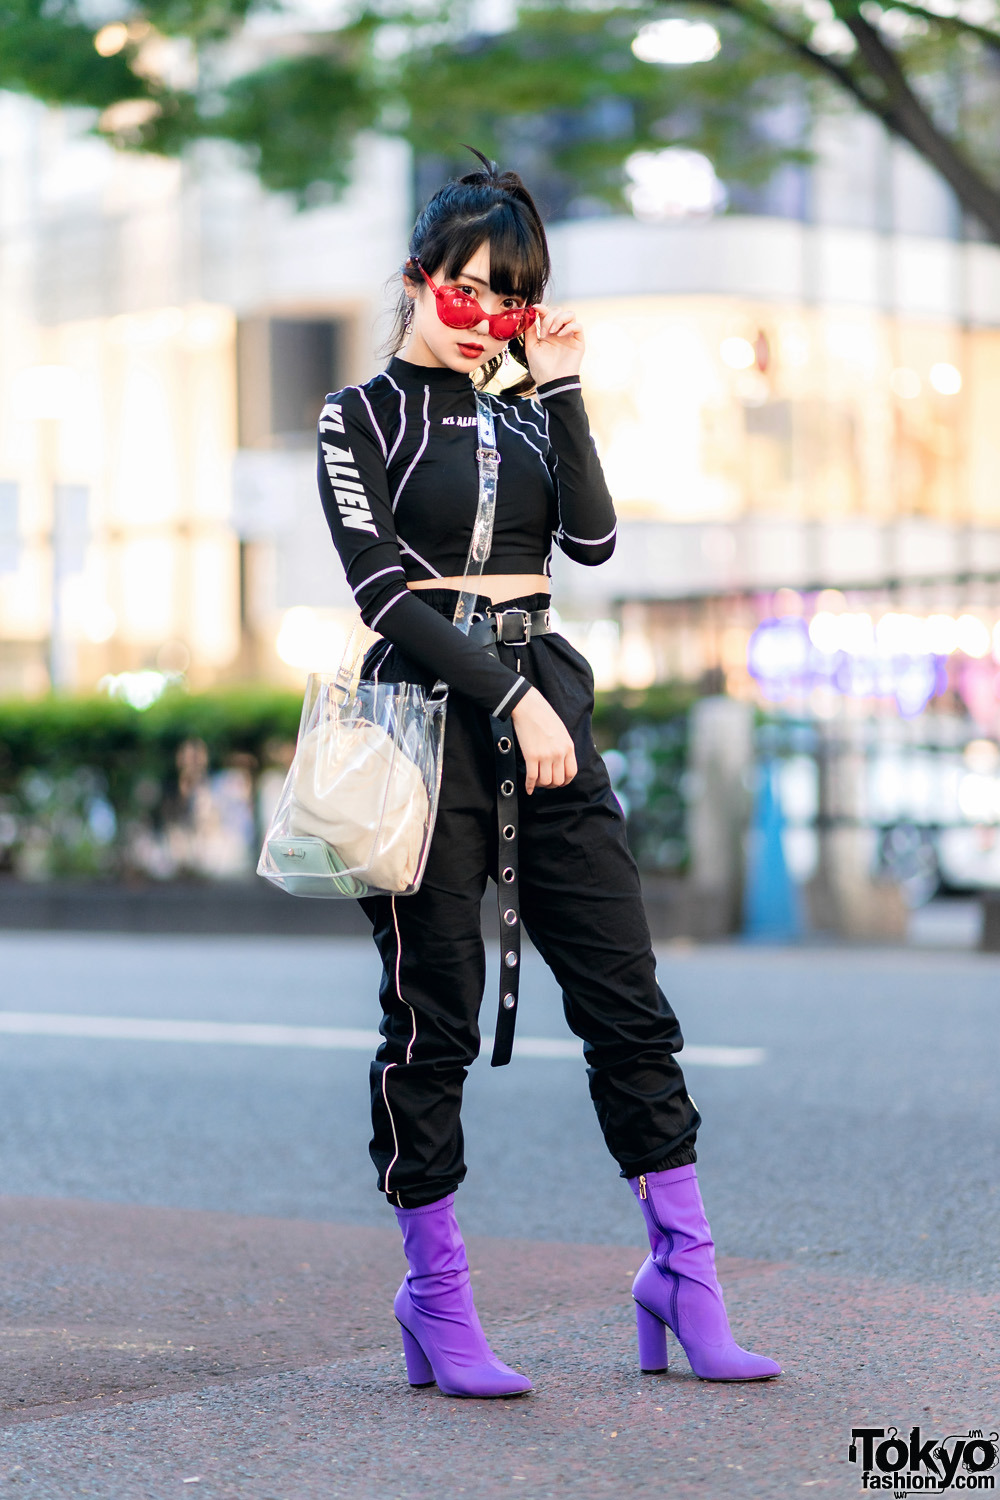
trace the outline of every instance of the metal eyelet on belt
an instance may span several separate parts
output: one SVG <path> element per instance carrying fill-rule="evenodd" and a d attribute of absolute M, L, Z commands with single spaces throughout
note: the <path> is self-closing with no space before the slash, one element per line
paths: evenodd
<path fill-rule="evenodd" d="M 516 832 L 515 826 L 512 824 L 508 824 L 504 826 L 502 831 L 503 837 L 506 841 L 510 841 L 514 839 Z"/>
<path fill-rule="evenodd" d="M 513 795 L 515 789 L 514 782 L 508 779 L 502 782 L 500 788 L 502 795 L 507 796 Z"/>
<path fill-rule="evenodd" d="M 509 752 L 511 748 L 511 741 L 508 737 L 504 736 L 497 742 L 497 747 L 500 752 L 505 754 Z"/>
<path fill-rule="evenodd" d="M 515 926 L 518 920 L 516 910 L 509 908 L 503 912 L 503 919 L 506 925 L 511 926 Z"/>
<path fill-rule="evenodd" d="M 502 878 L 505 883 L 509 884 L 513 882 L 515 878 L 515 870 L 511 867 L 506 867 L 502 873 Z"/>
<path fill-rule="evenodd" d="M 503 998 L 503 1004 L 505 1009 L 513 1009 L 516 1003 L 516 997 L 511 993 L 506 993 Z"/>
<path fill-rule="evenodd" d="M 513 968 L 517 967 L 518 961 L 518 956 L 516 952 L 506 952 L 504 962 L 508 968 Z"/>

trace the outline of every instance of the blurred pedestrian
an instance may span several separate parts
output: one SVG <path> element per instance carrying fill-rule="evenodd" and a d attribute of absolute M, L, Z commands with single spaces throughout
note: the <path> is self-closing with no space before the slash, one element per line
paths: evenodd
<path fill-rule="evenodd" d="M 432 1383 L 454 1396 L 502 1396 L 530 1391 L 531 1382 L 492 1354 L 476 1315 L 453 1198 L 465 1175 L 460 1109 L 466 1070 L 478 1054 L 485 965 L 479 913 L 490 873 L 502 897 L 500 1063 L 510 1054 L 521 922 L 561 986 L 568 1023 L 583 1040 L 591 1093 L 604 1136 L 643 1213 L 652 1250 L 633 1283 L 642 1369 L 666 1368 L 666 1326 L 680 1339 L 696 1374 L 708 1379 L 758 1379 L 781 1373 L 776 1362 L 740 1349 L 729 1329 L 696 1175 L 695 1137 L 701 1121 L 675 1055 L 683 1045 L 677 1018 L 658 984 L 636 865 L 627 846 L 624 819 L 591 733 L 594 677 L 586 660 L 550 623 L 550 569 L 553 543 L 583 565 L 599 565 L 615 548 L 616 517 L 584 412 L 579 375 L 585 339 L 574 313 L 543 301 L 550 265 L 544 228 L 523 181 L 476 153 L 483 166 L 440 188 L 420 214 L 409 242 L 388 366 L 365 383 L 330 394 L 321 420 L 319 483 L 331 532 L 365 622 L 383 636 L 364 664 L 381 681 L 449 684 L 439 810 L 422 883 L 414 895 L 362 898 L 383 963 L 381 1043 L 371 1067 L 372 1161 L 401 1226 L 409 1271 L 395 1299 L 411 1385 Z M 498 498 L 491 550 L 480 579 L 464 578 L 479 483 L 476 391 L 512 365 L 520 378 L 488 397 L 500 457 Z M 459 592 L 476 589 L 473 631 L 465 636 L 452 622 Z"/>

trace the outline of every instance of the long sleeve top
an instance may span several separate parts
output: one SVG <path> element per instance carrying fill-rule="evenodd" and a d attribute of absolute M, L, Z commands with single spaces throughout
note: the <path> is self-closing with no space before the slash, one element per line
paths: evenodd
<path fill-rule="evenodd" d="M 363 620 L 425 669 L 503 720 L 529 689 L 527 680 L 474 643 L 407 585 L 407 581 L 463 576 L 479 496 L 478 437 L 474 388 L 468 375 L 448 369 L 418 366 L 396 357 L 372 380 L 328 395 L 318 423 L 318 479 L 323 509 Z M 490 395 L 501 461 L 492 545 L 483 573 L 550 574 L 553 544 L 581 564 L 597 565 L 612 555 L 616 532 L 615 512 L 590 433 L 577 376 L 544 382 L 531 400 Z"/>

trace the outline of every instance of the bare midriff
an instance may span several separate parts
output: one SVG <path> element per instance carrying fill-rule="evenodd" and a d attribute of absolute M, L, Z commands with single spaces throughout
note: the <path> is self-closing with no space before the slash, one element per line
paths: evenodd
<path fill-rule="evenodd" d="M 519 597 L 540 593 L 551 594 L 551 580 L 544 575 L 497 575 L 480 575 L 473 578 L 449 577 L 410 581 L 407 586 L 412 589 L 438 588 L 451 589 L 459 591 L 468 589 L 487 597 L 495 604 Z"/>

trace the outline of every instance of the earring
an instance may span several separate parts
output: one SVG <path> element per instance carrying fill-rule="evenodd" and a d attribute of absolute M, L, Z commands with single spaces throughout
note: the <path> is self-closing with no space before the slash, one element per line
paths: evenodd
<path fill-rule="evenodd" d="M 413 299 L 408 298 L 403 325 L 404 332 L 409 333 L 412 324 L 414 313 L 414 304 Z"/>
<path fill-rule="evenodd" d="M 510 363 L 509 347 L 505 345 L 502 356 L 502 364 L 504 369 L 506 370 Z"/>

